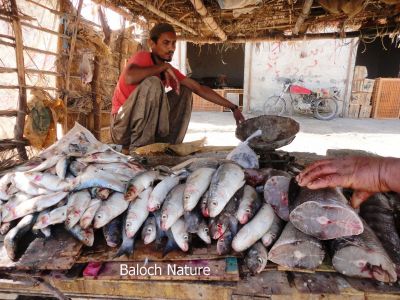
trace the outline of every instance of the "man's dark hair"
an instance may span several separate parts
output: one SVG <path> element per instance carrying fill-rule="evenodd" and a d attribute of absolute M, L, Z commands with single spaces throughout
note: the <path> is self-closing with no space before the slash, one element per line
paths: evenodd
<path fill-rule="evenodd" d="M 153 42 L 157 43 L 158 40 L 161 34 L 167 32 L 171 32 L 175 33 L 175 30 L 172 25 L 171 25 L 167 23 L 158 23 L 160 24 L 156 24 L 150 31 L 150 38 Z"/>

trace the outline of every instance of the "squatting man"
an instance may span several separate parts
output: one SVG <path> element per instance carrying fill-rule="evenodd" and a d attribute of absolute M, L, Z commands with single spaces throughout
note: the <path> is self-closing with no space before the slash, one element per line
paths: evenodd
<path fill-rule="evenodd" d="M 192 107 L 192 92 L 211 102 L 231 109 L 237 124 L 245 120 L 238 106 L 225 99 L 210 88 L 200 84 L 190 78 L 186 77 L 169 63 L 172 59 L 175 50 L 177 37 L 174 29 L 170 24 L 161 23 L 156 25 L 151 29 L 149 43 L 152 52 L 142 51 L 134 54 L 129 60 L 117 83 L 112 100 L 111 123 L 111 135 L 114 143 L 123 145 L 126 150 L 158 142 L 177 144 L 182 142 L 186 133 L 189 123 Z M 172 87 L 171 91 L 165 93 L 165 87 Z"/>

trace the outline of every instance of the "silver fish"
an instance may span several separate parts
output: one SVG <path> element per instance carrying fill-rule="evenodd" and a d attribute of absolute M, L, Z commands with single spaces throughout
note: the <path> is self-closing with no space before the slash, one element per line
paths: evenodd
<path fill-rule="evenodd" d="M 39 212 L 47 208 L 56 204 L 60 201 L 67 196 L 68 192 L 57 192 L 47 195 L 43 195 L 39 196 L 23 201 L 19 202 L 14 208 L 8 209 L 3 208 L 2 214 L 3 218 L 3 222 L 9 222 L 35 212 Z"/>
<path fill-rule="evenodd" d="M 62 179 L 65 179 L 68 167 L 69 162 L 69 158 L 66 156 L 62 156 L 56 164 L 55 167 L 57 176 Z"/>
<path fill-rule="evenodd" d="M 29 193 L 33 186 L 41 188 L 45 191 L 47 190 L 55 192 L 58 191 L 69 191 L 72 189 L 73 185 L 71 181 L 67 180 L 60 179 L 58 176 L 47 173 L 35 172 L 24 173 L 22 172 L 16 172 L 13 181 L 16 187 L 22 191 Z"/>
<path fill-rule="evenodd" d="M 286 176 L 273 176 L 266 181 L 264 188 L 264 198 L 265 202 L 271 205 L 275 212 L 279 217 L 285 221 L 289 221 L 289 190 L 290 178 Z"/>
<path fill-rule="evenodd" d="M 278 239 L 286 223 L 275 214 L 274 215 L 272 223 L 272 224 L 269 230 L 263 235 L 261 240 L 262 240 L 263 245 L 268 248 L 268 247 L 272 246 L 274 242 Z"/>
<path fill-rule="evenodd" d="M 147 209 L 147 205 L 149 197 L 152 191 L 152 187 L 149 187 L 140 194 L 134 202 L 130 202 L 127 212 L 126 220 L 125 225 L 125 230 L 128 237 L 131 238 L 136 235 L 136 234 L 147 218 L 150 212 Z"/>
<path fill-rule="evenodd" d="M 121 163 L 95 163 L 94 166 L 104 171 L 108 171 L 113 173 L 114 174 L 122 175 L 129 179 L 127 180 L 129 180 L 134 177 L 139 173 L 143 171 L 143 169 L 141 169 L 136 166 L 131 167 L 133 166 L 131 164 Z"/>
<path fill-rule="evenodd" d="M 262 202 L 257 193 L 255 189 L 249 185 L 245 185 L 243 195 L 236 213 L 236 217 L 240 224 L 246 224 L 249 220 L 253 218 L 253 217 L 261 206 Z"/>
<path fill-rule="evenodd" d="M 80 226 L 84 229 L 88 228 L 92 223 L 96 213 L 100 207 L 102 203 L 102 200 L 96 198 L 92 198 L 94 199 L 91 199 L 89 204 L 88 206 L 82 215 L 79 221 Z"/>
<path fill-rule="evenodd" d="M 40 213 L 34 226 L 33 225 L 33 229 L 37 230 L 45 228 L 51 225 L 57 224 L 65 222 L 67 215 L 67 207 L 66 205 L 58 207 L 52 210 L 42 211 L 45 213 Z"/>
<path fill-rule="evenodd" d="M 147 207 L 148 211 L 152 212 L 159 209 L 163 203 L 167 195 L 175 186 L 179 184 L 180 178 L 177 176 L 168 176 L 156 185 L 150 195 Z"/>
<path fill-rule="evenodd" d="M 86 190 L 81 190 L 83 191 L 76 192 L 69 195 L 67 206 L 67 215 L 65 223 L 66 227 L 69 229 L 76 225 L 79 221 L 91 201 L 91 197 L 89 192 Z"/>
<path fill-rule="evenodd" d="M 180 184 L 173 188 L 169 193 L 166 200 L 165 200 L 161 210 L 161 229 L 166 231 L 184 214 L 183 203 L 183 194 L 185 186 L 184 184 Z"/>
<path fill-rule="evenodd" d="M 94 240 L 94 232 L 92 227 L 85 229 L 81 228 L 78 223 L 77 225 L 76 225 L 69 229 L 67 229 L 72 235 L 74 237 L 81 242 L 86 246 L 90 247 L 93 246 Z"/>
<path fill-rule="evenodd" d="M 159 171 L 146 171 L 139 174 L 132 179 L 128 184 L 125 194 L 125 200 L 130 201 L 131 201 L 135 200 L 138 195 L 143 191 L 153 184 L 155 180 L 159 175 Z"/>
<path fill-rule="evenodd" d="M 94 224 L 94 228 L 101 228 L 113 219 L 121 214 L 128 208 L 129 202 L 124 200 L 124 194 L 115 192 L 110 197 L 107 201 L 103 201 L 100 207 L 97 211 L 95 215 Z"/>
<path fill-rule="evenodd" d="M 264 270 L 268 260 L 268 253 L 265 247 L 261 242 L 257 242 L 249 249 L 244 260 L 245 263 L 249 269 L 252 274 L 257 274 Z"/>
<path fill-rule="evenodd" d="M 205 220 L 203 219 L 200 223 L 198 229 L 199 230 L 195 233 L 207 244 L 211 244 L 211 238 L 209 233 L 209 229 Z"/>
<path fill-rule="evenodd" d="M 125 191 L 125 184 L 119 180 L 115 178 L 114 175 L 101 170 L 93 166 L 89 166 L 83 173 L 79 175 L 73 180 L 74 186 L 74 190 L 79 190 L 94 187 L 98 187 L 107 188 L 121 193 Z"/>
<path fill-rule="evenodd" d="M 274 211 L 270 205 L 265 203 L 260 209 L 254 217 L 254 218 L 241 228 L 234 238 L 232 242 L 232 247 L 236 252 L 240 252 L 245 250 L 252 246 L 256 242 L 269 230 L 272 224 L 273 219 L 274 215 Z"/>
<path fill-rule="evenodd" d="M 325 255 L 325 251 L 321 241 L 300 231 L 289 222 L 286 225 L 281 235 L 270 250 L 268 254 L 268 259 L 276 264 L 292 268 L 315 269 L 322 263 Z"/>
<path fill-rule="evenodd" d="M 222 164 L 213 175 L 209 190 L 208 206 L 209 216 L 212 217 L 216 217 L 223 209 L 228 202 L 236 192 L 238 190 L 244 185 L 244 173 L 242 169 L 238 165 L 230 163 Z"/>
<path fill-rule="evenodd" d="M 127 235 L 125 230 L 124 229 L 126 225 L 126 215 L 128 214 L 124 214 L 122 228 L 122 243 L 119 248 L 117 252 L 114 257 L 119 257 L 123 255 L 126 255 L 128 258 L 134 251 L 135 237 L 129 238 Z"/>
<path fill-rule="evenodd" d="M 17 256 L 18 247 L 18 243 L 28 231 L 30 231 L 36 219 L 37 215 L 38 214 L 29 214 L 31 215 L 27 215 L 20 220 L 16 226 L 9 231 L 6 235 L 4 239 L 4 246 L 6 250 L 8 257 L 12 260 L 16 260 Z"/>
<path fill-rule="evenodd" d="M 232 242 L 235 235 L 235 231 L 234 233 L 229 227 L 219 239 L 218 238 L 217 245 L 217 253 L 220 255 L 226 255 L 230 253 L 232 249 Z"/>
<path fill-rule="evenodd" d="M 171 227 L 171 231 L 175 241 L 178 245 L 181 250 L 185 252 L 189 251 L 189 234 L 186 229 L 184 220 L 180 217 Z"/>
<path fill-rule="evenodd" d="M 1 177 L 0 182 L 0 200 L 9 200 L 12 196 L 13 195 L 8 192 L 10 186 L 12 183 L 12 179 L 14 175 L 14 173 L 10 172 Z"/>
<path fill-rule="evenodd" d="M 56 165 L 63 156 L 61 155 L 58 155 L 50 157 L 49 158 L 45 160 L 37 166 L 29 170 L 29 172 L 41 172 L 46 170 Z"/>
<path fill-rule="evenodd" d="M 183 197 L 184 201 L 184 210 L 189 211 L 193 210 L 202 196 L 207 190 L 210 184 L 213 175 L 216 169 L 210 168 L 199 168 L 189 175 L 187 179 Z"/>
<path fill-rule="evenodd" d="M 153 242 L 156 238 L 157 228 L 156 224 L 156 220 L 154 216 L 149 216 L 146 220 L 143 227 L 141 234 L 142 239 L 144 242 L 144 244 L 149 244 Z"/>
<path fill-rule="evenodd" d="M 69 170 L 75 177 L 84 172 L 88 165 L 84 163 L 80 162 L 76 161 L 72 161 L 69 165 Z"/>
<path fill-rule="evenodd" d="M 110 150 L 106 150 L 108 151 L 94 153 L 78 158 L 77 161 L 85 163 L 126 163 L 133 162 L 133 159 L 130 157 L 118 152 Z"/>
<path fill-rule="evenodd" d="M 103 227 L 103 234 L 107 244 L 110 247 L 116 247 L 121 243 L 122 235 L 122 221 L 120 216 L 117 217 Z"/>

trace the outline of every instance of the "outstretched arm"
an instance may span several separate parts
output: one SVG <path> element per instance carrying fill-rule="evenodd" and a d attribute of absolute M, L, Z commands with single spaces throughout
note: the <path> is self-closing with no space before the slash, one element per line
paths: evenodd
<path fill-rule="evenodd" d="M 201 85 L 192 79 L 186 78 L 181 81 L 181 84 L 189 88 L 195 93 L 201 97 L 211 102 L 224 107 L 231 109 L 233 113 L 236 123 L 240 123 L 245 120 L 241 112 L 236 105 L 232 103 L 228 100 L 221 96 L 212 89 L 206 86 Z"/>
<path fill-rule="evenodd" d="M 301 186 L 306 186 L 311 189 L 315 189 L 340 186 L 340 187 L 351 188 L 355 190 L 352 200 L 352 206 L 357 207 L 371 195 L 377 192 L 385 192 L 389 191 L 400 192 L 400 158 L 367 157 L 351 156 L 349 157 L 323 160 L 315 162 L 309 166 L 298 175 L 296 179 Z"/>

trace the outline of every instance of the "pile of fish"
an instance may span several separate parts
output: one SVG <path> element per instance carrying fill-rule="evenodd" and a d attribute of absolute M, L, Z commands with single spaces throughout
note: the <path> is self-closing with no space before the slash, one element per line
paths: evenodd
<path fill-rule="evenodd" d="M 101 231 L 108 246 L 117 248 L 116 256 L 133 254 L 135 241 L 141 238 L 144 244 L 154 243 L 165 254 L 175 249 L 188 252 L 194 239 L 209 245 L 215 239 L 218 254 L 225 255 L 235 252 L 243 252 L 245 263 L 252 274 L 261 272 L 269 261 L 291 268 L 315 269 L 323 262 L 326 252 L 330 253 L 334 268 L 345 275 L 377 279 L 381 281 L 392 282 L 397 280 L 398 271 L 393 262 L 398 263 L 399 238 L 393 239 L 385 230 L 378 238 L 373 231 L 383 227 L 392 229 L 396 223 L 387 216 L 389 212 L 380 199 L 366 202 L 382 209 L 362 207 L 361 212 L 364 219 L 371 224 L 372 230 L 348 204 L 342 193 L 336 189 L 309 190 L 298 186 L 291 175 L 285 171 L 272 169 L 245 168 L 251 166 L 258 166 L 258 157 L 242 145 L 245 155 L 237 150 L 225 160 L 207 159 L 190 160 L 172 168 L 160 166 L 149 171 L 128 156 L 122 154 L 99 142 L 83 127 L 76 125 L 63 139 L 41 153 L 40 160 L 31 161 L 7 173 L 0 179 L 1 221 L 0 233 L 4 235 L 4 243 L 8 256 L 14 260 L 18 260 L 18 243 L 29 232 L 40 233 L 50 238 L 53 226 L 62 226 L 86 246 L 90 247 L 94 245 L 96 229 Z M 393 245 L 388 255 L 381 243 Z M 378 222 L 376 212 L 383 214 Z"/>

